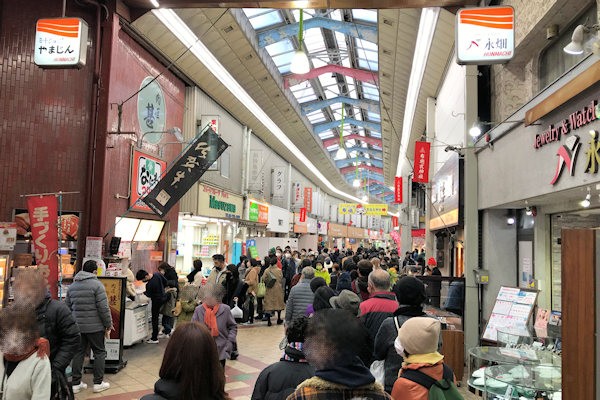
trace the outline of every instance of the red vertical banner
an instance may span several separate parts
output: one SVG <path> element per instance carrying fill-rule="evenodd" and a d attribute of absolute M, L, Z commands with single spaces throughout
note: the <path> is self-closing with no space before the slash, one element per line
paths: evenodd
<path fill-rule="evenodd" d="M 413 180 L 414 182 L 427 183 L 429 182 L 429 175 L 430 153 L 430 142 L 415 141 L 414 163 Z"/>
<path fill-rule="evenodd" d="M 302 222 L 306 222 L 306 217 L 307 209 L 303 207 L 303 208 L 300 209 L 299 221 Z"/>
<path fill-rule="evenodd" d="M 306 208 L 306 212 L 308 213 L 312 213 L 312 187 L 308 187 L 304 188 L 304 208 Z"/>
<path fill-rule="evenodd" d="M 398 217 L 396 216 L 392 216 L 391 220 L 392 222 L 392 228 L 394 228 L 398 227 L 399 221 L 398 222 Z"/>
<path fill-rule="evenodd" d="M 58 257 L 57 253 L 58 247 L 58 206 L 56 196 L 52 195 L 50 196 L 36 196 L 27 198 L 27 204 L 31 225 L 31 231 L 34 244 L 34 251 L 36 262 L 38 269 L 42 271 L 47 278 L 49 284 L 52 297 L 56 299 L 58 295 Z"/>
<path fill-rule="evenodd" d="M 394 202 L 399 204 L 403 202 L 403 178 L 401 177 L 395 177 L 395 193 Z"/>

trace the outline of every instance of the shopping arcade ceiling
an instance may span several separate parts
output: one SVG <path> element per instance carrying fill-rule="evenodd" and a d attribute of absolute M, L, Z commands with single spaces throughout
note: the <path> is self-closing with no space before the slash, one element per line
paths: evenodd
<path fill-rule="evenodd" d="M 360 197 L 367 187 L 372 202 L 393 200 L 392 185 L 398 159 L 406 99 L 421 11 L 416 9 L 362 10 L 304 10 L 305 36 L 301 47 L 297 40 L 299 11 L 290 9 L 191 9 L 175 9 L 177 15 L 227 68 L 230 73 L 311 162 L 339 189 Z M 256 134 L 271 147 L 315 182 L 319 182 L 310 168 L 294 162 L 295 156 L 272 135 L 267 128 L 216 79 L 213 74 L 190 54 L 184 54 L 177 62 L 177 67 L 242 122 L 253 127 Z M 442 76 L 452 54 L 454 35 L 454 14 L 442 9 L 435 25 L 434 37 L 416 100 L 410 143 L 419 137 L 425 129 L 426 98 L 436 95 Z M 171 60 L 176 60 L 186 49 L 153 13 L 147 13 L 133 23 L 135 29 Z M 309 54 L 312 68 L 308 75 L 298 76 L 290 73 L 289 65 L 295 49 L 301 49 Z M 339 145 L 342 104 L 344 109 L 344 141 L 349 157 L 337 161 L 334 156 Z M 363 181 L 358 191 L 349 184 L 358 176 Z M 413 153 L 409 144 L 407 154 Z"/>

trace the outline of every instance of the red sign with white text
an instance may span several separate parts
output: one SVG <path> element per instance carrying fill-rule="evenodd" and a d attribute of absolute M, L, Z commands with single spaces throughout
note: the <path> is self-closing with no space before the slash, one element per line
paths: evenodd
<path fill-rule="evenodd" d="M 31 225 L 31 231 L 34 244 L 34 252 L 37 266 L 47 278 L 50 288 L 51 295 L 55 300 L 58 296 L 57 284 L 58 282 L 58 208 L 56 195 L 48 196 L 36 196 L 27 198 L 27 204 Z"/>
<path fill-rule="evenodd" d="M 403 202 L 403 178 L 401 177 L 395 177 L 395 193 L 394 202 L 399 204 Z"/>
<path fill-rule="evenodd" d="M 398 227 L 399 223 L 398 217 L 396 216 L 392 216 L 391 220 L 392 222 L 392 227 L 394 228 Z"/>
<path fill-rule="evenodd" d="M 430 142 L 415 141 L 414 163 L 413 180 L 414 182 L 427 183 L 429 182 L 429 174 L 430 152 Z"/>
<path fill-rule="evenodd" d="M 304 208 L 306 208 L 306 212 L 308 213 L 312 213 L 312 189 L 311 187 L 307 187 L 305 188 L 304 189 Z"/>
<path fill-rule="evenodd" d="M 306 208 L 301 208 L 300 211 L 299 221 L 302 222 L 306 222 L 306 212 L 307 212 Z"/>
<path fill-rule="evenodd" d="M 167 164 L 158 158 L 134 149 L 132 156 L 132 168 L 131 183 L 130 204 L 131 210 L 152 213 L 152 210 L 144 203 L 138 200 L 150 192 L 165 172 Z"/>

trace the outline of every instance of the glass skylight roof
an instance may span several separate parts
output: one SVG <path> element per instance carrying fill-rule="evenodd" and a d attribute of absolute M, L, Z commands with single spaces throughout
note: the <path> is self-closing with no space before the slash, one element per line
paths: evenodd
<path fill-rule="evenodd" d="M 333 31 L 325 25 L 305 29 L 303 43 L 299 44 L 295 33 L 283 33 L 274 30 L 290 24 L 297 24 L 299 20 L 300 10 L 270 9 L 243 9 L 256 33 L 263 35 L 271 33 L 278 41 L 265 47 L 284 79 L 291 77 L 290 65 L 294 52 L 300 49 L 307 52 L 312 69 L 328 66 L 331 70 L 339 66 L 363 71 L 370 71 L 378 75 L 378 44 L 355 37 L 359 31 L 368 27 L 376 27 L 378 14 L 376 10 L 355 9 L 351 10 L 304 10 L 304 22 L 317 17 L 323 20 L 330 19 L 347 24 L 341 31 Z M 319 104 L 320 109 L 311 108 L 307 109 L 306 118 L 314 125 L 337 121 L 339 125 L 319 133 L 318 137 L 323 140 L 339 137 L 341 127 L 342 101 L 344 105 L 344 118 L 370 122 L 367 127 L 348 122 L 344 124 L 343 137 L 354 134 L 355 136 L 381 138 L 381 133 L 368 128 L 374 128 L 369 124 L 380 124 L 381 118 L 372 106 L 372 101 L 379 102 L 379 90 L 376 86 L 345 75 L 346 70 L 335 71 L 329 71 L 301 82 L 297 79 L 291 82 L 289 89 L 300 105 L 342 97 L 338 102 Z M 358 148 L 370 151 L 353 151 L 347 156 L 364 160 L 381 159 L 381 145 L 368 143 L 355 139 L 346 139 L 344 144 L 346 148 Z M 333 159 L 339 146 L 339 142 L 326 147 Z M 370 165 L 370 162 L 359 162 L 359 166 Z M 341 166 L 355 165 L 355 161 Z M 355 100 L 344 100 L 345 96 Z M 359 103 L 365 99 L 369 102 Z"/>

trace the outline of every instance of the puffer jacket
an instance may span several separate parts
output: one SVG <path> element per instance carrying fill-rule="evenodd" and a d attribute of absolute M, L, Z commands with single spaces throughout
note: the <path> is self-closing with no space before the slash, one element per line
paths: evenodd
<path fill-rule="evenodd" d="M 310 280 L 302 279 L 298 284 L 291 288 L 286 307 L 286 313 L 285 317 L 286 325 L 289 325 L 293 319 L 304 316 L 308 306 L 313 303 L 314 295 L 310 287 Z"/>
<path fill-rule="evenodd" d="M 112 323 L 110 310 L 107 299 L 106 291 L 103 284 L 98 280 L 96 275 L 92 273 L 84 271 L 80 271 L 76 275 L 67 292 L 66 303 L 71 310 L 79 328 L 82 333 L 93 333 L 103 331 L 111 327 Z"/>
<path fill-rule="evenodd" d="M 51 299 L 50 295 L 48 292 L 45 298 L 40 305 L 36 308 L 37 322 L 40 335 L 48 340 L 50 345 L 50 360 L 52 368 L 63 372 L 70 363 L 80 346 L 80 330 L 70 310 L 64 303 Z"/>
<path fill-rule="evenodd" d="M 394 399 L 428 400 L 429 396 L 429 390 L 420 384 L 405 378 L 399 377 L 393 386 L 392 395 L 393 400 Z M 402 369 L 402 371 L 407 370 L 417 370 L 429 376 L 437 381 L 441 380 L 443 376 L 443 360 L 435 364 L 411 364 L 405 365 Z"/>

